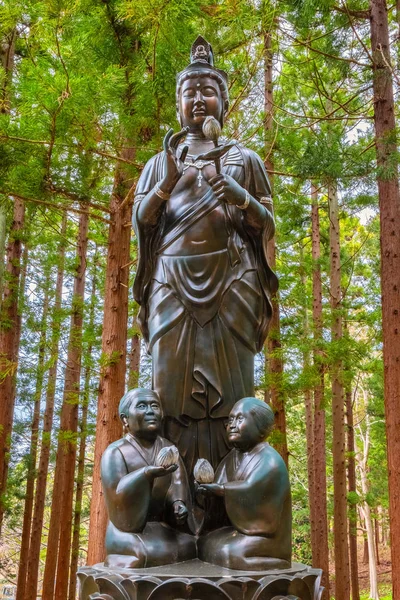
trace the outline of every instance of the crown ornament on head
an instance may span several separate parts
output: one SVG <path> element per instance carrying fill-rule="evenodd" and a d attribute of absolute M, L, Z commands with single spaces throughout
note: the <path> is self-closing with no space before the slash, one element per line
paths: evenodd
<path fill-rule="evenodd" d="M 177 76 L 178 87 L 186 78 L 197 75 L 197 72 L 206 74 L 218 80 L 220 86 L 227 89 L 227 73 L 221 69 L 217 69 L 214 65 L 214 56 L 211 44 L 201 36 L 198 36 L 191 48 L 190 57 L 190 64 L 182 71 Z"/>
<path fill-rule="evenodd" d="M 228 77 L 226 72 L 214 66 L 214 56 L 211 44 L 201 36 L 199 35 L 191 47 L 190 58 L 190 64 L 182 71 L 177 76 L 177 110 L 179 113 L 179 96 L 181 87 L 184 81 L 192 77 L 203 76 L 208 76 L 216 80 L 221 91 L 221 95 L 227 108 L 229 103 L 228 82 Z M 220 119 L 223 120 L 223 115 Z"/>
<path fill-rule="evenodd" d="M 191 63 L 198 62 L 207 63 L 214 67 L 214 60 L 212 48 L 211 44 L 201 36 L 198 36 L 192 46 L 190 55 Z"/>

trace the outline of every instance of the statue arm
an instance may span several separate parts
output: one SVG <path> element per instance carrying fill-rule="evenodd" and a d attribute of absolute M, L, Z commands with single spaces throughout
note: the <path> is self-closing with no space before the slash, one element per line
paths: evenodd
<path fill-rule="evenodd" d="M 104 452 L 101 463 L 101 475 L 103 487 L 109 518 L 118 529 L 128 532 L 140 532 L 146 524 L 146 518 L 151 497 L 152 484 L 146 474 L 146 467 L 142 467 L 129 473 L 127 471 L 125 461 L 119 449 L 111 446 Z"/>
<path fill-rule="evenodd" d="M 152 161 L 147 164 L 138 183 L 136 191 L 136 195 L 141 194 L 140 190 L 144 182 L 149 183 L 149 179 L 153 179 L 152 184 L 152 189 L 148 189 L 147 193 L 141 200 L 137 210 L 137 219 L 139 223 L 147 227 L 152 227 L 156 226 L 172 192 L 183 173 L 184 164 L 188 149 L 187 146 L 183 148 L 181 153 L 177 152 L 180 141 L 187 135 L 187 129 L 185 128 L 174 135 L 172 128 L 166 135 L 163 142 L 164 151 L 162 155 L 162 164 L 160 163 L 161 155 L 154 156 L 154 162 L 159 164 L 154 174 L 151 169 Z M 156 175 L 155 181 L 152 175 Z"/>
<path fill-rule="evenodd" d="M 237 530 L 248 535 L 258 535 L 273 536 L 277 531 L 280 525 L 283 505 L 289 489 L 287 474 L 279 464 L 267 464 L 271 462 L 261 459 L 252 469 L 252 471 L 245 480 L 228 482 L 224 485 L 226 510 L 230 520 Z"/>

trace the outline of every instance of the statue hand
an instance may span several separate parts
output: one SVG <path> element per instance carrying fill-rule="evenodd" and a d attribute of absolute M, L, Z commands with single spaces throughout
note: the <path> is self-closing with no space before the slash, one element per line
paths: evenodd
<path fill-rule="evenodd" d="M 203 495 L 210 496 L 214 495 L 217 496 L 224 496 L 224 486 L 220 484 L 213 483 L 211 484 L 203 484 L 199 485 L 197 489 L 198 493 L 205 494 Z"/>
<path fill-rule="evenodd" d="M 183 173 L 184 164 L 188 150 L 188 146 L 185 146 L 182 151 L 180 157 L 177 156 L 177 148 L 179 144 L 187 134 L 189 128 L 184 128 L 179 132 L 174 135 L 172 129 L 169 130 L 163 141 L 165 174 L 163 179 L 160 183 L 160 188 L 167 193 L 171 193 Z"/>
<path fill-rule="evenodd" d="M 246 199 L 246 192 L 231 176 L 222 173 L 213 177 L 208 181 L 218 199 L 223 200 L 232 205 L 243 205 Z"/>
<path fill-rule="evenodd" d="M 181 500 L 177 501 L 173 504 L 174 516 L 177 523 L 179 525 L 183 524 L 187 519 L 188 515 L 188 510 L 184 503 Z"/>
<path fill-rule="evenodd" d="M 147 477 L 151 480 L 153 480 L 159 477 L 162 477 L 172 473 L 177 470 L 178 466 L 177 463 L 166 468 L 164 467 L 153 466 L 149 466 L 145 468 L 145 473 Z"/>

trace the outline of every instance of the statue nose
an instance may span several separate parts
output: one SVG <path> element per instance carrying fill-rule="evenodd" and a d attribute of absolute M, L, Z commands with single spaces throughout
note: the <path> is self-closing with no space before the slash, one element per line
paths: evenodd
<path fill-rule="evenodd" d="M 195 95 L 194 102 L 195 104 L 200 102 L 203 103 L 204 103 L 203 95 L 202 94 L 200 90 L 197 90 Z"/>

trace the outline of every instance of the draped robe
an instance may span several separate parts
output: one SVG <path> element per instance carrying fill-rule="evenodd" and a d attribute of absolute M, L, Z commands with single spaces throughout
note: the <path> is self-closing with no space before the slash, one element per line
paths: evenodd
<path fill-rule="evenodd" d="M 164 447 L 172 445 L 169 441 L 158 436 L 150 451 L 142 446 L 139 439 L 129 434 L 110 445 L 104 453 L 101 462 L 101 475 L 103 488 L 109 519 L 106 536 L 106 566 L 138 568 L 155 566 L 183 561 L 196 557 L 196 546 L 194 537 L 176 528 L 173 516 L 173 504 L 177 501 L 183 501 L 190 511 L 190 501 L 189 488 L 185 468 L 180 458 L 178 468 L 174 473 L 151 480 L 146 476 L 145 469 L 150 465 L 154 465 L 157 454 Z M 125 494 L 118 493 L 118 486 L 125 477 Z"/>
<path fill-rule="evenodd" d="M 144 337 L 153 360 L 153 387 L 160 395 L 165 417 L 165 435 L 177 445 L 190 474 L 198 457 L 206 458 L 216 467 L 229 450 L 224 424 L 236 400 L 254 394 L 254 356 L 263 347 L 271 315 L 270 293 L 277 289 L 277 279 L 267 263 L 266 246 L 274 231 L 270 187 L 264 165 L 256 153 L 241 147 L 233 147 L 223 162 L 223 172 L 231 176 L 262 204 L 266 219 L 264 227 L 257 229 L 251 227 L 240 209 L 218 201 L 210 187 L 202 198 L 190 201 L 190 190 L 186 209 L 171 215 L 168 201 L 156 226 L 150 229 L 141 224 L 137 216 L 141 201 L 163 177 L 163 154 L 158 154 L 148 162 L 139 180 L 135 195 L 134 226 L 137 235 L 139 254 L 134 290 L 134 298 L 140 305 L 139 319 Z M 171 255 L 168 250 L 177 238 L 200 223 L 212 223 L 220 223 L 220 229 L 227 232 L 227 247 L 219 251 L 193 255 Z"/>
<path fill-rule="evenodd" d="M 267 442 L 257 444 L 249 453 L 234 449 L 223 459 L 216 472 L 215 482 L 224 486 L 224 498 L 214 497 L 208 505 L 208 529 L 218 528 L 199 538 L 198 546 L 200 559 L 229 568 L 248 570 L 264 570 L 289 567 L 291 559 L 291 498 L 288 472 L 282 458 Z"/>

